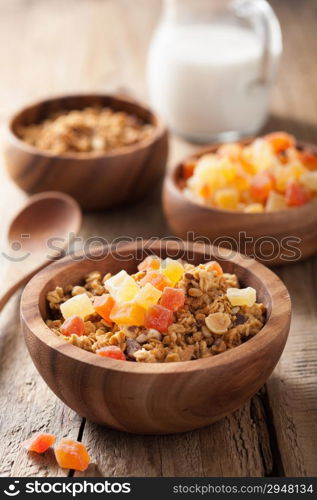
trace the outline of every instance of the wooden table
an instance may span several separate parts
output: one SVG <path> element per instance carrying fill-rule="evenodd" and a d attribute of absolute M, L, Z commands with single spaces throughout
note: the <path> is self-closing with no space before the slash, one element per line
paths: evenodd
<path fill-rule="evenodd" d="M 288 287 L 293 301 L 293 320 L 289 340 L 281 361 L 265 387 L 242 408 L 222 421 L 204 429 L 181 435 L 154 437 L 128 435 L 99 427 L 83 420 L 59 401 L 40 378 L 28 355 L 19 328 L 19 294 L 14 297 L 1 315 L 0 354 L 0 416 L 1 428 L 0 451 L 0 473 L 5 476 L 50 476 L 70 474 L 57 468 L 52 453 L 30 458 L 18 444 L 35 431 L 57 432 L 58 436 L 79 437 L 89 447 L 94 463 L 85 474 L 95 476 L 311 476 L 317 474 L 317 369 L 317 335 L 316 306 L 317 260 L 312 258 L 305 262 L 278 269 L 278 273 Z M 159 0 L 96 0 L 40 1 L 13 0 L 1 3 L 0 58 L 2 64 L 0 81 L 1 119 L 5 119 L 13 109 L 34 98 L 70 91 L 112 91 L 126 87 L 137 97 L 145 98 L 143 76 L 147 44 L 158 16 Z M 273 0 L 273 4 L 282 23 L 285 49 L 278 83 L 275 87 L 271 118 L 267 128 L 288 130 L 303 140 L 317 142 L 317 76 L 316 65 L 317 39 L 316 35 L 317 5 L 315 0 Z M 82 237 L 100 235 L 110 240 L 121 235 L 150 237 L 169 234 L 161 211 L 159 193 L 131 207 L 103 214 L 85 216 Z M 7 178 L 2 168 L 0 206 L 2 242 L 6 223 L 26 198 Z M 194 146 L 172 137 L 170 164 L 193 150 Z M 1 255 L 1 272 L 5 273 L 6 261 Z"/>

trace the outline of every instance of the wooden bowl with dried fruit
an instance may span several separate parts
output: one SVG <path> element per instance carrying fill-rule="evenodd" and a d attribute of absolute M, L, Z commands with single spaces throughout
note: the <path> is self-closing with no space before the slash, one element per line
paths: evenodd
<path fill-rule="evenodd" d="M 79 414 L 94 422 L 121 430 L 135 433 L 160 434 L 186 431 L 207 425 L 236 410 L 258 391 L 271 374 L 282 353 L 289 331 L 291 308 L 288 292 L 277 276 L 261 264 L 237 253 L 208 245 L 159 240 L 145 245 L 139 242 L 121 245 L 119 250 L 106 248 L 102 257 L 100 248 L 87 255 L 70 256 L 49 266 L 30 281 L 24 291 L 21 302 L 22 327 L 29 352 L 39 372 L 56 395 Z"/>
<path fill-rule="evenodd" d="M 163 195 L 164 212 L 172 231 L 178 236 L 184 239 L 190 239 L 194 236 L 207 238 L 214 244 L 230 247 L 255 258 L 268 266 L 290 263 L 312 255 L 317 252 L 317 147 L 309 144 L 297 143 L 293 137 L 283 132 L 276 132 L 260 138 L 251 139 L 229 144 L 216 144 L 202 150 L 195 155 L 183 161 L 166 174 Z"/>
<path fill-rule="evenodd" d="M 92 94 L 67 96 L 40 101 L 23 109 L 9 119 L 4 150 L 8 173 L 22 189 L 31 194 L 49 190 L 62 191 L 74 197 L 84 210 L 100 210 L 136 200 L 148 194 L 164 174 L 168 148 L 167 131 L 158 116 L 147 108 L 125 96 Z"/>

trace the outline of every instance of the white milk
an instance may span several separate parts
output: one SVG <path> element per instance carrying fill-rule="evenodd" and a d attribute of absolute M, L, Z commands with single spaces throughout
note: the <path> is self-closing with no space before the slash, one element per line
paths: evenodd
<path fill-rule="evenodd" d="M 229 139 L 258 131 L 265 121 L 268 113 L 270 85 L 256 83 L 260 76 L 263 56 L 263 47 L 256 34 L 251 31 L 235 25 L 203 24 L 177 27 L 172 30 L 159 30 L 151 45 L 148 64 L 148 84 L 152 106 L 161 114 L 171 129 L 185 136 L 202 141 L 226 137 Z M 273 57 L 273 67 L 278 57 L 278 53 Z"/>

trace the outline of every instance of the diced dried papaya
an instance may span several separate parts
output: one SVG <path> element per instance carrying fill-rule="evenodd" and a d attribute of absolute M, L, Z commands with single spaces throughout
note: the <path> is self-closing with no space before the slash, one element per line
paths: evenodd
<path fill-rule="evenodd" d="M 247 288 L 240 289 L 236 288 L 228 288 L 226 292 L 226 294 L 232 306 L 247 306 L 251 307 L 256 301 L 256 291 L 255 289 L 251 287 L 247 287 Z"/>
<path fill-rule="evenodd" d="M 127 302 L 123 303 L 115 303 L 110 314 L 110 319 L 119 325 L 140 326 L 144 325 L 144 318 L 145 312 L 144 308 L 137 304 L 133 302 Z"/>
<path fill-rule="evenodd" d="M 161 260 L 158 256 L 154 255 L 149 255 L 138 265 L 138 269 L 139 271 L 152 270 L 158 270 L 160 267 Z"/>
<path fill-rule="evenodd" d="M 229 187 L 226 188 L 222 188 L 215 192 L 214 197 L 214 203 L 217 208 L 229 210 L 236 210 L 239 202 L 239 197 L 237 189 Z"/>
<path fill-rule="evenodd" d="M 99 356 L 106 357 L 118 360 L 126 360 L 126 358 L 124 354 L 118 346 L 106 346 L 96 350 L 96 352 Z"/>
<path fill-rule="evenodd" d="M 253 177 L 251 181 L 251 193 L 254 199 L 259 202 L 264 202 L 267 198 L 270 192 L 273 188 L 273 179 L 271 175 L 266 171 L 262 171 L 264 172 L 260 172 Z"/>
<path fill-rule="evenodd" d="M 284 132 L 276 132 L 265 135 L 265 139 L 271 144 L 275 153 L 280 153 L 286 150 L 287 149 L 295 147 L 295 140 L 293 136 Z"/>
<path fill-rule="evenodd" d="M 38 433 L 33 436 L 27 440 L 20 444 L 28 451 L 30 451 L 38 453 L 43 453 L 47 451 L 54 443 L 56 438 L 53 434 L 45 433 Z"/>
<path fill-rule="evenodd" d="M 83 335 L 85 331 L 85 325 L 84 321 L 81 317 L 74 315 L 65 320 L 65 322 L 61 325 L 60 330 L 63 335 L 68 336 L 75 334 L 79 336 Z"/>
<path fill-rule="evenodd" d="M 160 305 L 154 305 L 146 312 L 144 324 L 146 328 L 152 328 L 157 330 L 162 333 L 166 333 L 168 328 L 173 322 L 173 312 L 169 309 Z"/>
<path fill-rule="evenodd" d="M 83 443 L 66 438 L 63 438 L 55 447 L 54 451 L 57 462 L 60 467 L 66 469 L 72 469 L 80 471 L 85 471 L 88 467 L 91 461 L 90 457 L 84 444 Z"/>
<path fill-rule="evenodd" d="M 216 275 L 220 276 L 223 274 L 223 270 L 219 263 L 215 261 L 211 261 L 206 263 L 206 268 L 208 271 L 212 271 L 216 273 Z"/>
<path fill-rule="evenodd" d="M 91 301 L 87 294 L 83 293 L 75 296 L 62 303 L 60 307 L 61 312 L 64 318 L 67 319 L 73 316 L 78 316 L 84 319 L 95 312 Z"/>
<path fill-rule="evenodd" d="M 145 286 L 141 287 L 138 293 L 135 297 L 134 302 L 135 302 L 145 309 L 147 309 L 151 306 L 158 303 L 159 300 L 162 294 L 162 292 L 155 287 L 150 283 L 146 283 Z"/>
<path fill-rule="evenodd" d="M 137 283 L 124 269 L 118 273 L 105 281 L 105 285 L 107 289 L 115 301 L 122 302 L 133 300 L 139 289 Z"/>
<path fill-rule="evenodd" d="M 171 282 L 173 287 L 174 286 L 180 281 L 180 280 L 183 276 L 184 272 L 184 268 L 180 262 L 176 260 L 169 258 L 167 258 L 162 262 L 161 267 L 161 271 Z"/>
<path fill-rule="evenodd" d="M 184 305 L 185 299 L 185 295 L 183 290 L 178 288 L 166 287 L 165 287 L 160 300 L 160 305 L 169 309 L 172 311 L 176 311 L 181 307 Z"/>
<path fill-rule="evenodd" d="M 187 180 L 188 179 L 193 175 L 196 165 L 196 160 L 194 159 L 189 159 L 182 164 L 182 174 L 183 178 Z"/>
<path fill-rule="evenodd" d="M 308 202 L 311 198 L 311 194 L 309 190 L 304 186 L 300 185 L 297 181 L 290 180 L 287 185 L 285 195 L 287 205 L 294 207 L 303 205 Z"/>
<path fill-rule="evenodd" d="M 171 280 L 166 276 L 162 272 L 153 270 L 154 271 L 148 271 L 145 277 L 140 280 L 140 284 L 143 286 L 147 283 L 149 283 L 159 290 L 163 291 L 163 289 L 167 286 L 171 286 L 172 284 Z"/>
<path fill-rule="evenodd" d="M 316 155 L 309 151 L 305 150 L 302 151 L 298 150 L 297 152 L 299 159 L 305 167 L 309 169 L 309 170 L 313 170 L 317 169 L 317 155 Z"/>
<path fill-rule="evenodd" d="M 115 300 L 113 298 L 110 294 L 104 294 L 100 296 L 96 296 L 94 300 L 94 304 L 93 304 L 96 312 L 108 323 L 112 323 L 112 320 L 110 318 L 110 314 L 115 304 Z"/>

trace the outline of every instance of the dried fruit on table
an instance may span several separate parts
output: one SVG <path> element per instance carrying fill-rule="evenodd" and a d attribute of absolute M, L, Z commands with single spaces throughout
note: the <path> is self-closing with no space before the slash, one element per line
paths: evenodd
<path fill-rule="evenodd" d="M 124 270 L 123 270 L 118 273 L 105 281 L 105 286 L 111 295 L 116 301 L 121 302 L 129 301 L 133 300 L 135 296 L 138 292 L 139 288 L 135 280 Z"/>
<path fill-rule="evenodd" d="M 223 270 L 219 263 L 215 261 L 210 261 L 205 264 L 207 271 L 212 271 L 216 273 L 216 275 L 220 276 L 223 275 Z"/>
<path fill-rule="evenodd" d="M 138 266 L 138 270 L 141 271 L 149 270 L 149 269 L 153 270 L 157 270 L 160 268 L 161 260 L 158 256 L 154 255 L 148 255 Z"/>
<path fill-rule="evenodd" d="M 103 294 L 103 295 L 95 297 L 94 302 L 94 306 L 95 310 L 106 322 L 111 323 L 113 322 L 110 318 L 110 314 L 115 304 L 115 300 L 113 298 L 110 294 Z"/>
<path fill-rule="evenodd" d="M 227 332 L 231 324 L 231 320 L 229 315 L 226 313 L 220 312 L 216 312 L 208 315 L 205 319 L 205 321 L 206 325 L 211 332 L 215 334 L 223 334 Z"/>
<path fill-rule="evenodd" d="M 271 191 L 267 200 L 265 207 L 266 212 L 270 212 L 282 210 L 288 207 L 287 206 L 287 205 L 285 196 L 274 191 Z"/>
<path fill-rule="evenodd" d="M 159 290 L 163 291 L 163 289 L 167 286 L 171 286 L 172 284 L 171 280 L 161 271 L 157 271 L 153 270 L 154 271 L 148 271 L 145 277 L 140 280 L 140 285 L 145 286 L 147 282 L 151 284 Z"/>
<path fill-rule="evenodd" d="M 90 457 L 84 444 L 83 443 L 66 438 L 64 438 L 54 447 L 55 456 L 58 464 L 61 468 L 68 469 L 72 469 L 80 471 L 85 471 L 88 467 L 91 461 Z"/>
<path fill-rule="evenodd" d="M 162 263 L 161 268 L 162 273 L 169 279 L 173 287 L 174 286 L 180 281 L 180 280 L 183 276 L 184 272 L 184 268 L 181 263 L 176 260 L 174 260 L 170 258 L 166 258 Z"/>
<path fill-rule="evenodd" d="M 157 330 L 162 333 L 166 333 L 168 328 L 173 322 L 173 312 L 169 309 L 160 305 L 154 305 L 146 312 L 144 324 L 146 328 L 152 328 Z"/>
<path fill-rule="evenodd" d="M 33 436 L 27 440 L 20 444 L 28 450 L 26 451 L 30 451 L 38 453 L 43 453 L 47 451 L 55 442 L 55 436 L 51 434 L 47 433 L 38 433 Z"/>
<path fill-rule="evenodd" d="M 300 183 L 312 191 L 317 192 L 317 171 L 313 171 L 311 172 L 307 172 L 303 174 L 300 178 Z"/>
<path fill-rule="evenodd" d="M 67 319 L 72 316 L 78 316 L 84 319 L 91 315 L 95 312 L 91 301 L 87 294 L 83 293 L 75 296 L 69 299 L 63 303 L 60 307 L 61 312 L 64 318 Z"/>
<path fill-rule="evenodd" d="M 150 283 L 146 283 L 145 286 L 141 287 L 134 299 L 135 302 L 145 309 L 147 309 L 151 306 L 157 304 L 162 294 L 162 293 L 159 289 L 155 287 Z"/>
<path fill-rule="evenodd" d="M 293 136 L 284 132 L 275 132 L 266 135 L 265 140 L 269 142 L 273 148 L 274 152 L 276 153 L 280 153 L 286 150 L 287 149 L 295 147 L 295 140 Z"/>
<path fill-rule="evenodd" d="M 257 174 L 252 178 L 251 183 L 251 193 L 254 199 L 259 202 L 263 202 L 267 199 L 270 192 L 273 188 L 273 180 L 271 175 L 266 171 L 264 171 Z"/>
<path fill-rule="evenodd" d="M 247 306 L 251 307 L 256 301 L 256 291 L 255 289 L 251 287 L 247 287 L 247 288 L 240 289 L 236 288 L 228 288 L 226 292 L 226 294 L 232 306 Z"/>
<path fill-rule="evenodd" d="M 178 288 L 166 287 L 163 292 L 160 301 L 160 305 L 169 309 L 172 311 L 176 311 L 181 307 L 184 305 L 185 299 L 185 294 L 183 290 Z"/>
<path fill-rule="evenodd" d="M 311 197 L 310 191 L 306 187 L 301 185 L 298 182 L 290 180 L 287 185 L 285 195 L 287 205 L 294 207 L 303 205 L 309 201 Z"/>
<path fill-rule="evenodd" d="M 85 325 L 84 320 L 80 317 L 76 315 L 74 315 L 65 320 L 65 322 L 61 325 L 60 329 L 62 334 L 66 336 L 71 336 L 69 335 L 75 334 L 79 336 L 83 335 L 85 331 Z"/>
<path fill-rule="evenodd" d="M 216 207 L 222 209 L 233 210 L 237 208 L 239 201 L 239 197 L 237 189 L 228 187 L 227 188 L 223 188 L 216 191 L 214 195 L 214 203 Z"/>
<path fill-rule="evenodd" d="M 96 350 L 96 352 L 99 356 L 106 357 L 118 360 L 125 360 L 126 358 L 124 354 L 118 346 L 106 346 Z"/>
<path fill-rule="evenodd" d="M 119 325 L 140 326 L 144 325 L 144 318 L 145 312 L 144 308 L 137 304 L 133 302 L 127 302 L 125 303 L 116 303 L 113 308 L 110 314 L 110 319 Z"/>

